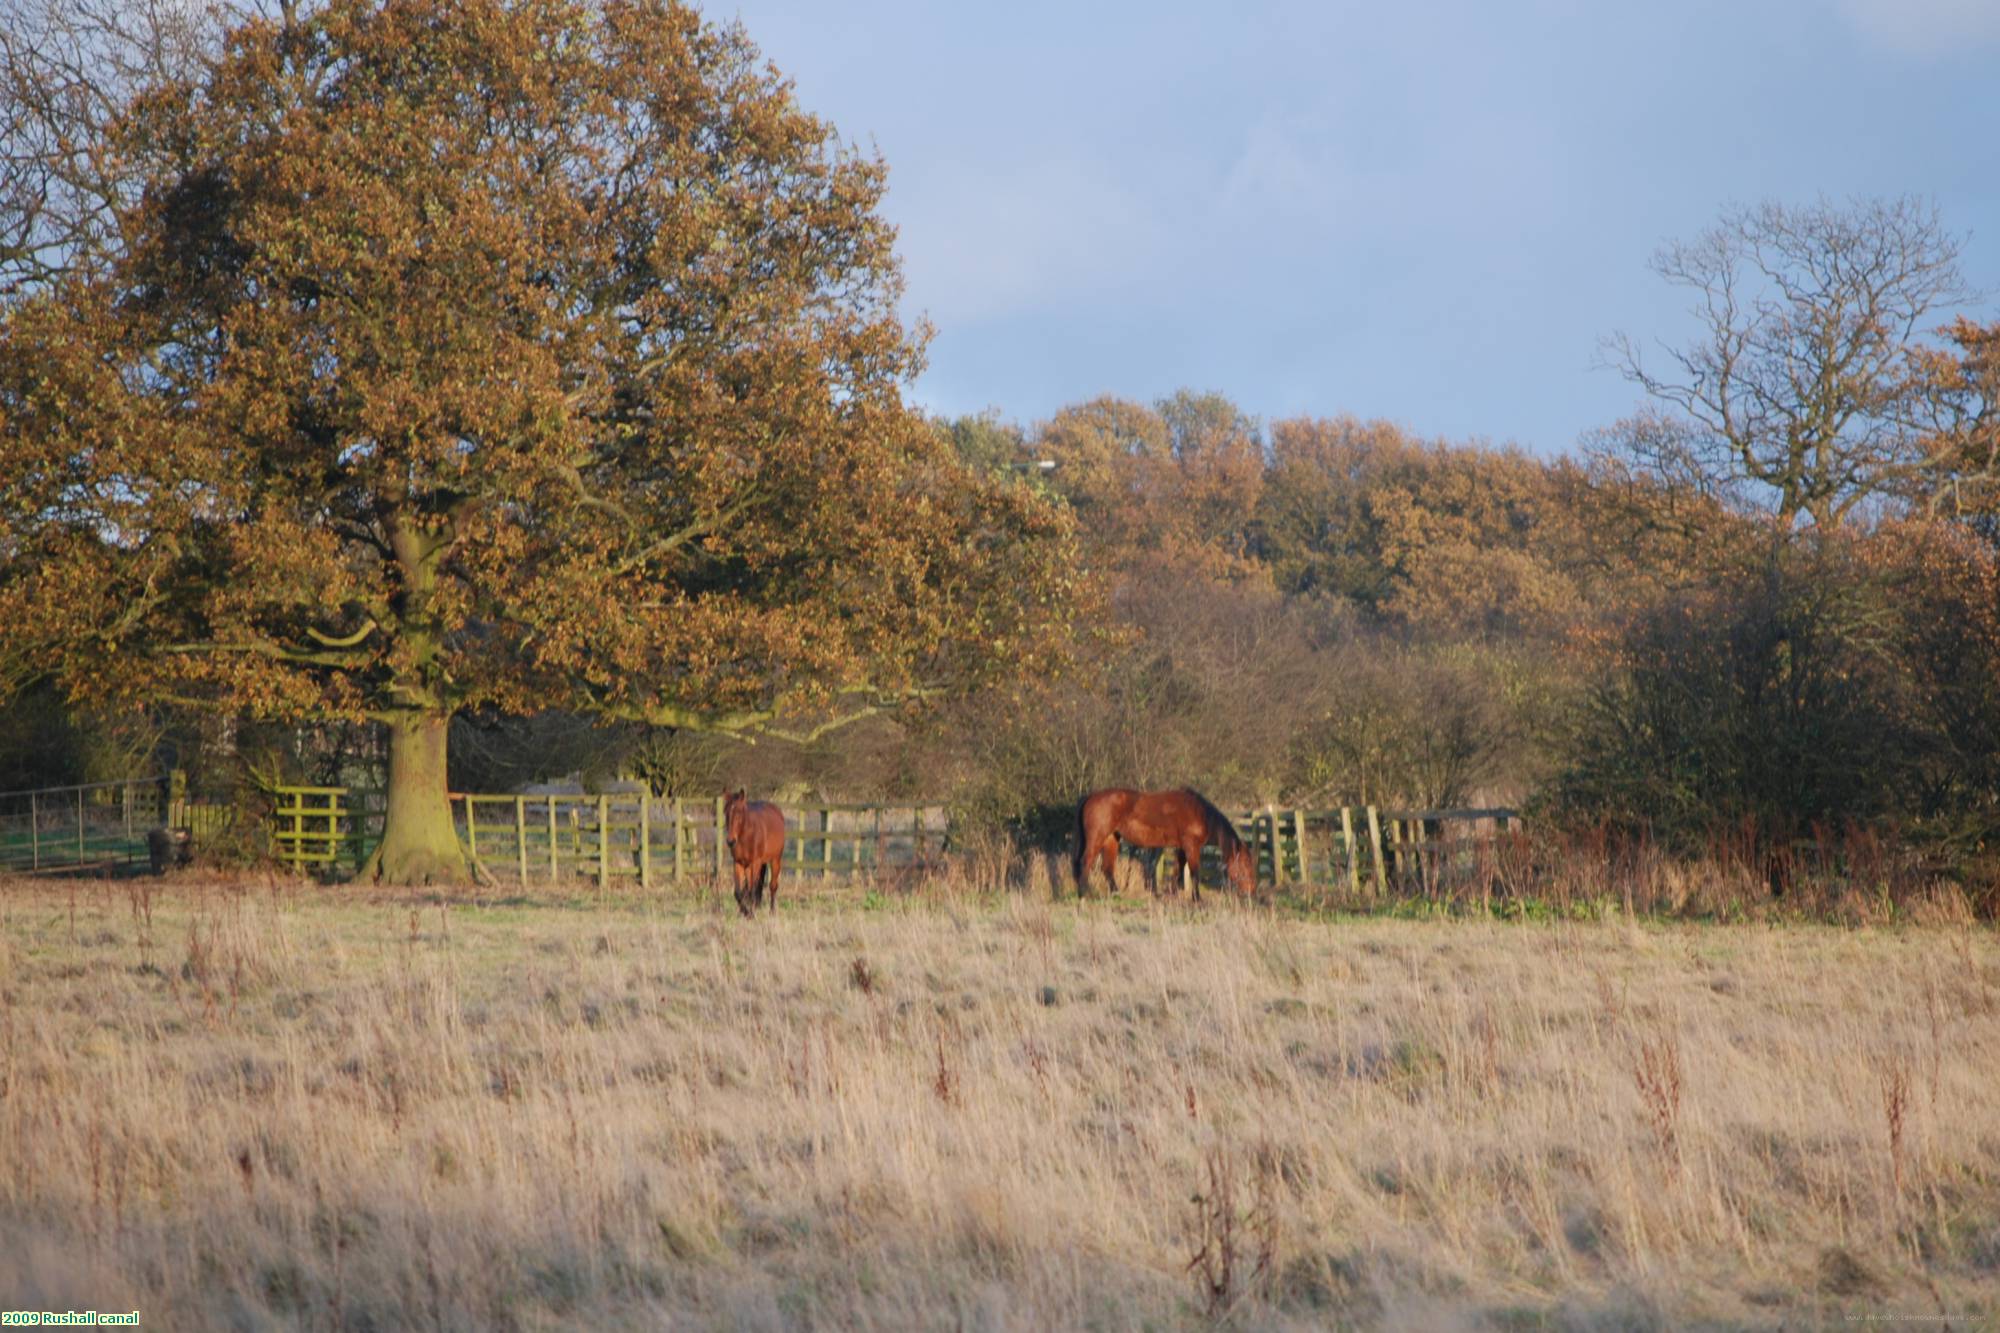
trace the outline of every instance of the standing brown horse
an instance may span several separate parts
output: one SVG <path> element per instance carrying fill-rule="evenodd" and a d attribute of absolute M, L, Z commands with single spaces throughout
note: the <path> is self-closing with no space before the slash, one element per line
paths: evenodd
<path fill-rule="evenodd" d="M 1239 837 L 1230 821 L 1211 802 L 1191 788 L 1153 793 L 1113 787 L 1091 793 L 1080 803 L 1074 869 L 1078 896 L 1084 895 L 1090 865 L 1098 862 L 1115 893 L 1115 867 L 1120 840 L 1132 846 L 1174 849 L 1181 872 L 1194 867 L 1194 897 L 1198 901 L 1201 848 L 1212 843 L 1220 850 L 1230 884 L 1247 897 L 1255 892 L 1256 867 L 1247 844 Z M 1154 891 L 1158 891 L 1157 861 L 1151 878 Z"/>
<path fill-rule="evenodd" d="M 725 795 L 725 833 L 734 864 L 735 897 L 742 915 L 748 917 L 763 904 L 764 886 L 768 877 L 771 910 L 775 912 L 785 841 L 785 826 L 781 810 L 771 802 L 748 802 L 741 788 Z"/>

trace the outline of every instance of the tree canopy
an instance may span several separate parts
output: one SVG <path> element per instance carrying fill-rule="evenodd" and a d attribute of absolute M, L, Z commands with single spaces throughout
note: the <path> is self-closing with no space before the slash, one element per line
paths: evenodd
<path fill-rule="evenodd" d="M 380 869 L 403 880 L 459 871 L 443 785 L 444 722 L 459 709 L 562 707 L 732 733 L 821 727 L 1005 673 L 1048 668 L 1072 597 L 1067 516 L 1028 488 L 970 470 L 900 396 L 923 345 L 901 322 L 893 230 L 878 213 L 886 171 L 803 110 L 738 27 L 709 24 L 675 0 L 335 0 L 233 27 L 214 59 L 151 79 L 107 120 L 96 160 L 118 171 L 108 243 L 15 293 L 0 325 L 0 617 L 18 626 L 16 674 L 52 674 L 73 696 L 165 699 L 267 715 L 370 718 L 391 728 L 391 815 Z"/>

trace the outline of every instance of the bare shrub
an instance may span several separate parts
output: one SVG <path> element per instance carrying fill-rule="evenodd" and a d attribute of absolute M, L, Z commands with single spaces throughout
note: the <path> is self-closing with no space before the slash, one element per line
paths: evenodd
<path fill-rule="evenodd" d="M 1665 1160 L 1677 1170 L 1681 1164 L 1681 1111 L 1684 1086 L 1680 1043 L 1672 1031 L 1664 1031 L 1657 1037 L 1643 1040 L 1638 1049 L 1633 1077 L 1656 1141 Z"/>
<path fill-rule="evenodd" d="M 1904 1196 L 1906 1153 L 1906 1122 L 1910 1099 L 1907 1068 L 1900 1058 L 1894 1058 L 1885 1064 L 1881 1072 L 1881 1096 L 1889 1150 L 1893 1188 L 1892 1198 L 1899 1203 Z"/>
<path fill-rule="evenodd" d="M 1238 1165 L 1227 1148 L 1211 1147 L 1204 1156 L 1205 1184 L 1191 1197 L 1193 1248 L 1185 1269 L 1192 1276 L 1203 1312 L 1212 1320 L 1221 1320 L 1273 1273 L 1277 1258 L 1279 1229 L 1275 1198 L 1275 1168 L 1269 1151 L 1251 1154 L 1250 1199 L 1239 1204 Z"/>

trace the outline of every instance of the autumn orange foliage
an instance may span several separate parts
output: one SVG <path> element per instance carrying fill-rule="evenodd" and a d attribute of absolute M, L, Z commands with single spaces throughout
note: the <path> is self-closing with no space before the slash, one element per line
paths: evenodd
<path fill-rule="evenodd" d="M 1045 671 L 1062 651 L 1072 591 L 1066 515 L 1026 488 L 969 473 L 900 397 L 923 345 L 898 319 L 893 229 L 879 216 L 884 164 L 842 146 L 732 25 L 709 24 L 678 0 L 336 0 L 291 19 L 245 21 L 215 65 L 149 87 L 118 115 L 102 152 L 126 169 L 112 252 L 20 297 L 0 325 L 1 618 L 22 628 L 16 674 L 54 674 L 73 697 L 173 701 L 271 716 L 372 718 L 391 734 L 389 826 L 377 869 L 401 881 L 463 872 L 445 807 L 444 722 L 460 709 L 560 707 L 728 732 L 828 725 L 1011 673 Z"/>

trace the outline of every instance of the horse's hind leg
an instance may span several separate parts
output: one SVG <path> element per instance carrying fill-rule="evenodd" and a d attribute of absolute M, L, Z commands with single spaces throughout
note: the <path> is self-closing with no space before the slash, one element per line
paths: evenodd
<path fill-rule="evenodd" d="M 1116 872 L 1119 844 L 1115 835 L 1108 835 L 1100 842 L 1095 859 L 1105 882 L 1106 893 L 1115 895 L 1118 890 Z"/>
<path fill-rule="evenodd" d="M 1079 901 L 1087 897 L 1091 889 L 1091 878 L 1101 859 L 1101 845 L 1094 841 L 1085 841 L 1079 845 L 1075 860 L 1075 889 Z"/>
<path fill-rule="evenodd" d="M 771 911 L 775 913 L 782 867 L 782 856 L 773 859 L 769 865 L 769 906 Z"/>
<path fill-rule="evenodd" d="M 1090 892 L 1090 876 L 1103 857 L 1107 839 L 1097 836 L 1097 830 L 1079 815 L 1078 839 L 1073 862 L 1073 873 L 1077 898 L 1081 901 Z M 1111 837 L 1109 841 L 1115 856 L 1115 837 Z M 1108 875 L 1109 861 L 1105 865 Z"/>

